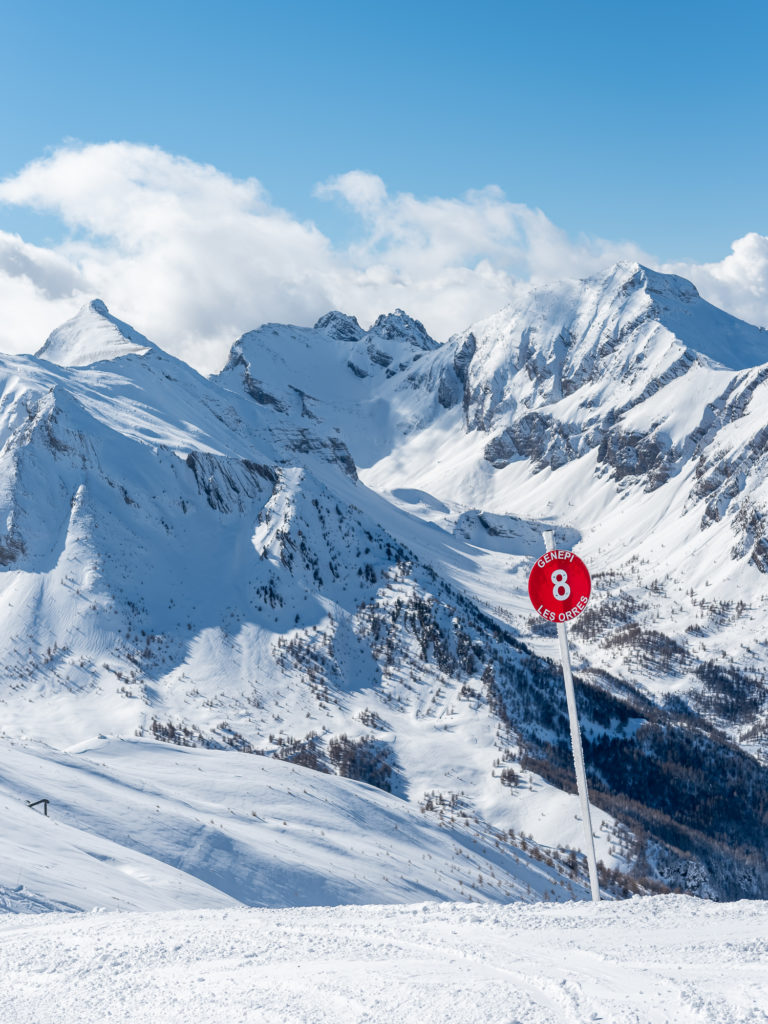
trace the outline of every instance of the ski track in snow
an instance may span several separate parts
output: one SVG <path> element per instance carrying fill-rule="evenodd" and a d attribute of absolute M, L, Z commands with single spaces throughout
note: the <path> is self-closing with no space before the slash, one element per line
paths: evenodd
<path fill-rule="evenodd" d="M 394 907 L 373 906 L 274 910 L 257 909 L 124 914 L 9 916 L 0 921 L 0 1019 L 16 1024 L 185 1022 L 353 1024 L 368 1022 L 450 1022 L 454 1024 L 528 1024 L 599 1021 L 615 1024 L 757 1024 L 768 1020 L 768 903 L 715 904 L 681 896 L 635 898 L 621 903 L 487 906 L 427 903 Z"/>

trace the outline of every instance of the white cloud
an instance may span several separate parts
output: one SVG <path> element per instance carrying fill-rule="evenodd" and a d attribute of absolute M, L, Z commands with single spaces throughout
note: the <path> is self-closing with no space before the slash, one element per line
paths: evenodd
<path fill-rule="evenodd" d="M 385 185 L 381 178 L 375 175 L 358 170 L 354 170 L 317 185 L 315 189 L 315 195 L 321 198 L 328 198 L 339 194 L 356 210 L 365 215 L 374 215 L 383 205 L 387 198 Z"/>
<path fill-rule="evenodd" d="M 321 197 L 341 196 L 362 219 L 367 229 L 364 239 L 347 253 L 352 263 L 363 269 L 379 260 L 409 282 L 439 274 L 447 269 L 470 270 L 489 262 L 505 275 L 506 284 L 515 279 L 543 279 L 600 269 L 620 258 L 639 258 L 643 253 L 631 243 L 615 244 L 598 239 L 573 242 L 539 210 L 508 201 L 497 185 L 469 192 L 461 198 L 421 200 L 406 192 L 390 197 L 381 178 L 357 171 L 335 178 L 316 189 Z"/>
<path fill-rule="evenodd" d="M 86 300 L 98 295 L 119 317 L 128 320 L 162 346 L 207 369 L 221 368 L 229 345 L 243 331 L 268 319 L 308 321 L 329 307 L 325 279 L 334 259 L 329 242 L 312 224 L 302 224 L 271 204 L 256 180 L 238 182 L 213 168 L 173 157 L 157 149 L 124 143 L 61 150 L 26 167 L 14 178 L 0 184 L 0 200 L 56 213 L 74 234 L 51 253 L 41 249 L 12 292 L 19 305 L 41 304 L 46 300 L 38 285 L 46 259 L 55 258 L 72 271 L 67 316 Z M 36 349 L 45 338 L 27 331 L 11 336 L 1 326 L 0 347 Z M 55 326 L 61 314 L 58 303 L 47 330 Z"/>
<path fill-rule="evenodd" d="M 220 171 L 149 147 L 126 143 L 61 148 L 0 184 L 0 201 L 56 214 L 71 232 L 68 240 L 52 248 L 33 247 L 15 235 L 0 233 L 0 348 L 26 352 L 40 347 L 48 332 L 90 298 L 102 297 L 116 315 L 132 323 L 160 345 L 206 371 L 222 366 L 229 346 L 240 333 L 269 320 L 308 324 L 332 307 L 355 314 L 365 323 L 398 306 L 418 317 L 440 340 L 506 304 L 519 280 L 543 280 L 587 274 L 623 257 L 652 262 L 634 245 L 584 237 L 573 241 L 540 211 L 509 201 L 493 186 L 455 198 L 419 198 L 407 193 L 390 195 L 379 176 L 355 170 L 316 187 L 318 198 L 346 203 L 359 219 L 359 238 L 345 249 L 336 248 L 313 224 L 301 222 L 273 204 L 257 179 L 238 181 Z M 768 239 L 752 234 L 734 244 L 734 253 L 719 264 L 674 269 L 691 277 L 710 300 L 754 321 L 767 322 Z"/>
<path fill-rule="evenodd" d="M 71 315 L 73 296 L 82 296 L 87 284 L 75 266 L 59 253 L 26 243 L 17 235 L 0 231 L 0 347 L 12 351 L 29 350 L 24 339 L 33 339 L 31 346 L 36 347 L 44 340 L 52 326 Z"/>

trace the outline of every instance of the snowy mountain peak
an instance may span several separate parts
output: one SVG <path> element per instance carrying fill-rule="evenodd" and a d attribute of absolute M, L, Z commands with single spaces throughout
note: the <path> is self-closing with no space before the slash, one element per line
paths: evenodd
<path fill-rule="evenodd" d="M 413 343 L 416 347 L 428 352 L 439 347 L 439 343 L 430 337 L 421 322 L 411 317 L 401 309 L 396 309 L 393 313 L 380 315 L 371 328 L 370 333 L 391 340 L 405 339 Z"/>
<path fill-rule="evenodd" d="M 129 354 L 144 355 L 156 348 L 154 344 L 128 324 L 111 315 L 104 302 L 99 299 L 94 299 L 86 305 L 71 319 L 53 331 L 41 349 L 36 353 L 36 357 L 67 367 L 87 366 L 101 361 L 110 360 Z"/>
<path fill-rule="evenodd" d="M 658 272 L 638 264 L 638 269 L 635 275 L 650 295 L 658 297 L 668 297 L 680 301 L 691 301 L 700 298 L 699 292 L 691 281 L 677 275 Z"/>
<path fill-rule="evenodd" d="M 651 295 L 662 295 L 675 297 L 684 301 L 699 298 L 699 293 L 692 282 L 677 275 L 665 273 L 652 269 L 636 261 L 628 260 L 619 260 L 607 269 L 586 279 L 584 283 L 597 283 L 605 290 L 612 290 L 625 295 L 635 290 L 646 292 Z"/>
<path fill-rule="evenodd" d="M 318 319 L 314 326 L 314 330 L 322 330 L 327 334 L 339 340 L 353 342 L 358 340 L 363 336 L 364 332 L 355 316 L 345 314 L 335 310 L 327 313 Z"/>
<path fill-rule="evenodd" d="M 606 271 L 578 283 L 583 296 L 597 298 L 596 307 L 612 312 L 623 328 L 628 323 L 637 324 L 641 318 L 654 321 L 667 330 L 683 345 L 697 354 L 729 368 L 739 370 L 768 362 L 768 343 L 765 329 L 747 323 L 713 306 L 701 297 L 694 284 L 683 277 L 654 270 L 634 261 L 619 261 Z M 555 290 L 561 286 L 550 286 Z"/>

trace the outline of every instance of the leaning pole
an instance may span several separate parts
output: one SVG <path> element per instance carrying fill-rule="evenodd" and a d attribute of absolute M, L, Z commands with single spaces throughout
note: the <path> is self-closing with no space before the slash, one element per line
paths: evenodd
<path fill-rule="evenodd" d="M 568 707 L 571 741 L 577 786 L 585 835 L 592 902 L 600 902 L 600 894 L 582 743 L 578 719 L 566 628 L 567 623 L 574 620 L 585 608 L 591 592 L 591 582 L 588 570 L 580 558 L 572 552 L 555 549 L 553 531 L 543 531 L 546 554 L 536 561 L 529 576 L 529 595 L 536 611 L 546 620 L 556 624 Z"/>

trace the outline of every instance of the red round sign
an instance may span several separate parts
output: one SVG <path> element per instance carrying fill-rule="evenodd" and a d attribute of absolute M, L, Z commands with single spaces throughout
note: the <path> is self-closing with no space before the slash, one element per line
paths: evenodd
<path fill-rule="evenodd" d="M 551 550 L 536 561 L 529 575 L 528 588 L 531 601 L 537 612 L 549 622 L 567 622 L 577 618 L 587 605 L 591 591 L 591 579 L 585 563 L 571 551 Z"/>

